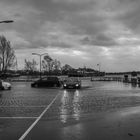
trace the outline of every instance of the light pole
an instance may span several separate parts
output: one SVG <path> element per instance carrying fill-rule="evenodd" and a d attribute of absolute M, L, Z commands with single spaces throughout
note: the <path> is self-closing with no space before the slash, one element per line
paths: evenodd
<path fill-rule="evenodd" d="M 47 53 L 40 54 L 36 53 L 32 53 L 32 55 L 36 55 L 40 57 L 40 80 L 41 78 L 41 57 L 46 54 L 47 55 L 49 54 Z"/>
<path fill-rule="evenodd" d="M 2 20 L 4 21 L 0 21 L 0 23 L 11 23 L 15 21 L 12 20 Z"/>
<path fill-rule="evenodd" d="M 100 63 L 96 65 L 99 67 L 99 73 L 100 71 L 101 64 Z"/>

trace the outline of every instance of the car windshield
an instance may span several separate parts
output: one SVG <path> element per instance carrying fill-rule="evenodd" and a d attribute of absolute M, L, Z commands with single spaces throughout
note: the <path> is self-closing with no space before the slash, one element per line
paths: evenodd
<path fill-rule="evenodd" d="M 76 82 L 80 81 L 76 78 L 68 78 L 63 81 L 67 82 Z"/>

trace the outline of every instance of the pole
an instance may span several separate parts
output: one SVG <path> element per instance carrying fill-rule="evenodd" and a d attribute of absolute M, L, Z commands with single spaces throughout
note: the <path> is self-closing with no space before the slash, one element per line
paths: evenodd
<path fill-rule="evenodd" d="M 11 23 L 15 21 L 12 20 L 3 20 L 5 21 L 0 21 L 0 23 Z"/>
<path fill-rule="evenodd" d="M 32 53 L 32 55 L 36 55 L 40 57 L 40 80 L 41 78 L 41 64 L 42 66 L 41 60 L 41 56 L 46 55 L 44 54 L 49 55 L 46 53 L 40 54 L 36 53 Z"/>
<path fill-rule="evenodd" d="M 40 56 L 40 80 L 41 78 L 41 54 Z"/>
<path fill-rule="evenodd" d="M 101 64 L 99 62 L 97 65 L 99 68 L 99 73 L 100 71 Z"/>

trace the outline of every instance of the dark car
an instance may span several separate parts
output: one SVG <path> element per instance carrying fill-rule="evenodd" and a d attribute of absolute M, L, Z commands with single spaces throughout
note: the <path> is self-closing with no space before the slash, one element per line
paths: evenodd
<path fill-rule="evenodd" d="M 77 89 L 81 88 L 81 81 L 77 78 L 67 78 L 69 79 L 65 79 L 63 82 L 63 88 L 66 89 Z"/>
<path fill-rule="evenodd" d="M 61 84 L 58 77 L 45 77 L 43 78 L 42 78 L 32 83 L 31 82 L 31 87 L 60 87 L 61 85 Z"/>

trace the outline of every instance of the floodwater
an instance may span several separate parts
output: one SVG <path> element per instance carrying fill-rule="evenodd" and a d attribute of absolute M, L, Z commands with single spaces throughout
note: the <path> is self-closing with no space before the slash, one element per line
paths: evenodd
<path fill-rule="evenodd" d="M 15 140 L 21 138 L 26 131 L 38 118 L 42 113 L 46 108 L 46 110 L 39 120 L 34 126 L 27 134 L 24 139 L 27 140 L 44 140 L 48 139 L 53 140 L 99 140 L 106 139 L 110 140 L 114 139 L 118 140 L 131 139 L 140 139 L 140 134 L 136 131 L 140 129 L 140 88 L 136 85 L 127 84 L 120 82 L 90 82 L 90 80 L 83 80 L 82 83 L 82 88 L 78 90 L 66 90 L 59 88 L 31 88 L 29 82 L 13 82 L 11 91 L 0 91 L 0 139 L 5 140 Z"/>

